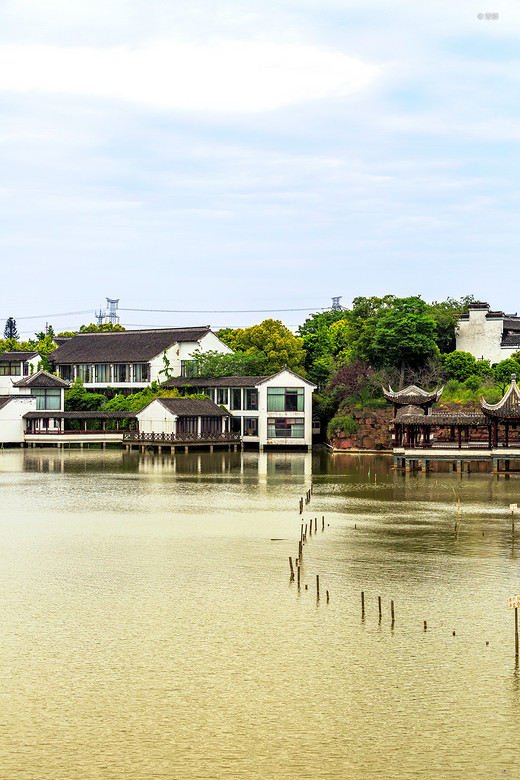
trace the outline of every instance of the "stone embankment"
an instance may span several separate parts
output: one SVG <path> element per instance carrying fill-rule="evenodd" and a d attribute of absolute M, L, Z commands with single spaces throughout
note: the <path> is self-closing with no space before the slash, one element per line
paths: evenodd
<path fill-rule="evenodd" d="M 392 450 L 391 433 L 391 424 L 393 417 L 393 409 L 390 407 L 376 410 L 369 409 L 365 410 L 345 410 L 358 425 L 358 430 L 352 434 L 344 434 L 340 432 L 338 436 L 331 439 L 330 443 L 335 450 L 371 450 L 388 451 Z"/>
<path fill-rule="evenodd" d="M 393 408 L 389 406 L 383 409 L 349 410 L 345 409 L 342 413 L 347 414 L 358 424 L 358 430 L 352 434 L 344 434 L 340 432 L 330 440 L 331 446 L 337 451 L 352 450 L 367 450 L 392 451 L 393 413 Z M 473 403 L 461 403 L 451 402 L 435 404 L 433 412 L 472 413 L 480 412 L 480 407 Z M 487 428 L 472 432 L 472 438 L 476 440 L 487 438 Z M 445 433 L 439 429 L 439 434 Z"/>

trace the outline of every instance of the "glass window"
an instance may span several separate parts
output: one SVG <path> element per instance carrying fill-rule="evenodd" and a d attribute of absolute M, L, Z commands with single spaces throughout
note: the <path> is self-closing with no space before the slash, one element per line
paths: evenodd
<path fill-rule="evenodd" d="M 216 403 L 220 405 L 220 404 L 227 405 L 228 403 L 228 388 L 217 388 L 217 390 L 216 394 L 217 398 Z"/>
<path fill-rule="evenodd" d="M 29 362 L 24 362 L 23 365 L 23 375 L 28 377 L 30 368 L 29 366 Z"/>
<path fill-rule="evenodd" d="M 211 401 L 215 401 L 215 389 L 213 388 L 199 388 L 200 392 L 201 392 L 209 397 Z"/>
<path fill-rule="evenodd" d="M 73 381 L 73 367 L 70 365 L 59 365 L 59 372 L 62 379 L 66 381 Z"/>
<path fill-rule="evenodd" d="M 268 418 L 268 423 L 267 434 L 268 438 L 304 438 L 304 418 Z"/>
<path fill-rule="evenodd" d="M 258 410 L 258 391 L 255 389 L 246 389 L 245 394 L 245 410 Z"/>
<path fill-rule="evenodd" d="M 196 366 L 196 361 L 192 360 L 181 360 L 181 377 L 193 377 L 197 375 Z"/>
<path fill-rule="evenodd" d="M 21 367 L 20 362 L 9 362 L 5 361 L 0 363 L 0 375 L 15 376 L 21 375 Z"/>
<path fill-rule="evenodd" d="M 230 390 L 231 396 L 230 401 L 231 403 L 230 408 L 233 410 L 239 410 L 242 408 L 241 403 L 241 397 L 242 393 L 240 388 L 234 388 Z"/>
<path fill-rule="evenodd" d="M 117 383 L 121 383 L 130 381 L 129 370 L 129 366 L 126 364 L 114 364 L 113 368 L 114 374 L 113 381 Z"/>
<path fill-rule="evenodd" d="M 232 432 L 241 433 L 241 417 L 237 416 L 239 417 L 232 417 L 230 421 L 230 429 Z"/>
<path fill-rule="evenodd" d="M 89 364 L 78 364 L 76 367 L 76 377 L 83 381 L 85 383 L 89 383 L 91 380 L 91 368 Z"/>
<path fill-rule="evenodd" d="M 103 383 L 110 382 L 110 364 L 95 364 L 95 381 Z"/>
<path fill-rule="evenodd" d="M 258 418 L 254 417 L 243 417 L 243 436 L 258 436 Z"/>
<path fill-rule="evenodd" d="M 31 390 L 31 395 L 36 398 L 36 410 L 59 410 L 61 407 L 61 393 L 60 389 L 41 388 L 36 388 Z"/>
<path fill-rule="evenodd" d="M 149 382 L 149 363 L 139 363 L 133 365 L 133 373 L 135 382 Z"/>
<path fill-rule="evenodd" d="M 267 411 L 287 411 L 291 412 L 304 410 L 304 388 L 268 388 L 267 393 Z"/>

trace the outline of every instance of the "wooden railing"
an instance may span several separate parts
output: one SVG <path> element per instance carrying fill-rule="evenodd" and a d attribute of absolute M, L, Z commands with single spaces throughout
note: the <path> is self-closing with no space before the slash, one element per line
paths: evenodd
<path fill-rule="evenodd" d="M 135 431 L 124 432 L 123 441 L 130 443 L 169 443 L 173 444 L 178 443 L 188 443 L 193 442 L 206 443 L 223 442 L 227 443 L 240 441 L 240 433 L 236 432 L 222 432 L 192 433 L 147 433 Z"/>

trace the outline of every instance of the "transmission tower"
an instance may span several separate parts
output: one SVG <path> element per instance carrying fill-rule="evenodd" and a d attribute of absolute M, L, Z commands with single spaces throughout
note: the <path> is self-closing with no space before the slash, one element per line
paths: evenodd
<path fill-rule="evenodd" d="M 119 299 L 111 299 L 107 297 L 106 299 L 107 305 L 107 309 L 102 309 L 98 312 L 96 312 L 97 324 L 100 325 L 106 323 L 111 323 L 115 325 L 119 324 L 120 319 L 117 313 Z"/>
<path fill-rule="evenodd" d="M 339 311 L 343 309 L 344 308 L 340 303 L 342 296 L 338 296 L 336 297 L 332 297 L 332 304 L 331 309 L 334 311 Z"/>

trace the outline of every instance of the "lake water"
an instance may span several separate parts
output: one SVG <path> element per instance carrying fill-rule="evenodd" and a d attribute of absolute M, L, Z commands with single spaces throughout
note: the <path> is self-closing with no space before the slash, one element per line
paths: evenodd
<path fill-rule="evenodd" d="M 301 779 L 520 778 L 520 673 L 514 657 L 514 612 L 507 609 L 507 597 L 520 592 L 520 527 L 516 548 L 512 541 L 509 505 L 520 497 L 520 478 L 475 474 L 404 474 L 392 469 L 391 457 L 285 453 L 226 453 L 156 456 L 117 452 L 36 450 L 0 452 L 0 622 L 0 777 L 12 780 L 251 778 Z M 318 518 L 318 529 L 304 547 L 301 589 L 290 579 L 288 556 L 297 557 L 300 530 L 299 500 L 312 485 L 314 492 L 302 518 Z M 461 504 L 459 537 L 454 535 L 458 498 Z M 390 599 L 395 601 L 395 624 L 390 623 Z M 365 615 L 361 615 L 360 591 L 365 591 Z M 382 619 L 378 618 L 378 596 L 382 597 Z M 320 600 L 316 593 L 316 574 L 320 576 Z"/>

